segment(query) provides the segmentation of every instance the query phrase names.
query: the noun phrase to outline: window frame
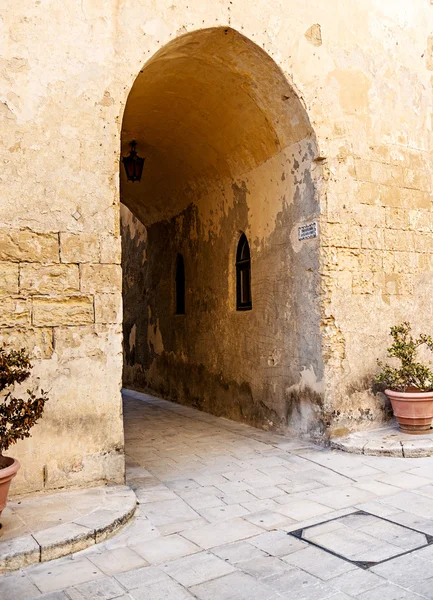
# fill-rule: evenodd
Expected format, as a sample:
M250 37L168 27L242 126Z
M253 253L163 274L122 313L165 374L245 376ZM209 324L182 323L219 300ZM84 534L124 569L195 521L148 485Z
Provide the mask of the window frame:
M252 310L251 276L251 257L249 244L246 236L243 232L239 239L237 247L236 256L236 311L245 311ZM242 278L246 276L247 278L247 300L243 302L243 293ZM245 258L245 248L247 251L247 255Z

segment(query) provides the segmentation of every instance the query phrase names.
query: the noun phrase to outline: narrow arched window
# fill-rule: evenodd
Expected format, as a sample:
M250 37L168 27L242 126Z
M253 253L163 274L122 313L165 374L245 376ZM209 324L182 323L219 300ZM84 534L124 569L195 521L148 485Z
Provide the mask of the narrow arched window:
M250 310L252 307L251 284L251 264L249 244L245 234L242 234L238 244L236 258L236 296L237 310Z
M184 260L182 255L178 254L176 263L175 286L176 312L176 314L185 314L185 277Z

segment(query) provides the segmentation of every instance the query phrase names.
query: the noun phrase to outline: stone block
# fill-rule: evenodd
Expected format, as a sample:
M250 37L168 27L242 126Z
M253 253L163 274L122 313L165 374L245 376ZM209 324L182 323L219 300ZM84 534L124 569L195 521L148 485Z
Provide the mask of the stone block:
M335 223L324 223L321 228L322 241L324 246L351 248L360 248L361 240L361 227L357 226L351 226L347 224Z
M85 357L91 357L101 363L106 364L107 348L111 348L113 344L116 349L116 353L121 353L121 325L98 325L93 324L79 327L61 326L54 328L54 335L56 354L60 360L67 362L73 360L79 360Z
M85 558L76 558L78 559L60 561L56 563L35 565L28 574L31 581L34 582L42 593L48 593L73 586L76 586L82 583L100 578L104 575L95 565Z
M102 293L113 293L121 291L122 283L122 275L120 265L104 264L105 265L84 264L80 266L81 280L81 290L85 293L93 293L97 292Z
M150 566L148 567L143 567L136 569L130 570L126 572L117 574L115 577L127 590L135 589L143 586L149 586L155 583L159 583L170 580L169 576L157 567Z
M371 249L382 249L384 246L384 236L383 229L378 228L362 227L361 232L361 240L362 248Z
M410 215L409 211L402 209L394 207L385 207L386 223L386 227L393 229L407 229L410 224Z
M73 293L79 290L79 274L78 265L64 265L60 264L54 265L41 265L24 263L20 267L20 288L22 293L42 295L47 294L56 294Z
M413 237L415 250L418 252L422 252L433 253L433 236L428 233L418 232L414 232Z
M201 553L181 558L170 562L161 567L167 574L183 586L188 587L202 583L228 574L235 571L234 567L209 552L201 552Z
M360 256L358 251L354 250L339 248L336 249L332 248L328 248L324 249L324 253L329 249L328 264L328 268L336 270L351 271L356 271L359 267L359 260Z
M371 181L384 185L398 186L403 185L403 169L400 165L371 161L370 165Z
M401 193L401 188L391 186L382 185L380 188L380 201L384 206L402 208L406 208L411 205L404 204Z
M34 598L40 597L40 593L38 589L29 579L24 573L20 572L16 574L7 574L0 578L0 598L3 600L28 600Z
M393 273L377 273L375 278L377 287L381 289L383 294L388 295L400 295L400 275Z
M29 534L3 541L0 540L0 572L11 570L19 569L31 564L39 562L40 558L40 549L39 545L32 536Z
M372 440L368 440L363 446L363 454L367 455L378 456L385 456L402 457L403 455L402 447L400 441L397 439L388 440L384 439L376 439Z
M403 439L401 443L402 445L403 456L406 458L414 458L428 456L433 456L433 439L421 439L409 440Z
M336 437L330 439L330 447L333 449L339 450L350 453L357 454L363 454L363 448L367 440L349 436L347 437L341 437L343 438Z
M94 315L93 298L85 296L72 296L74 297L56 298L33 298L33 324L37 326L84 325L89 324L94 322Z
M183 532L183 536L205 549L249 538L261 533L263 530L256 526L240 518L236 518L231 520L207 525L192 530Z
M362 271L381 271L383 268L384 252L381 250L369 249L365 249L359 253L359 269Z
M169 578L167 576L167 579L141 587L133 590L133 596L135 600L165 600L169 598L171 600L193 600L197 597L191 594L184 588Z
M263 528L267 530L271 530L278 529L283 526L286 526L294 522L290 517L281 514L270 510L265 510L254 513L252 513L243 517L246 520Z
M403 181L405 187L425 191L431 190L432 183L431 178L428 173L422 171L422 169L418 168L416 170L411 168L404 168L403 173Z
M395 258L396 254L402 254L389 250L390 251L387 250L382 252L382 261L383 270L386 272L393 272L395 267Z
M326 246L344 247L344 248L348 247L349 239L349 230L348 225L344 224L334 223L323 224L321 229L323 242Z
M109 509L101 509L75 520L74 522L79 525L84 526L94 531L96 544L106 539L123 526L134 514L136 507L136 502L134 497L134 502L132 507L127 505L125 508Z
M264 583L245 573L239 572L235 572L219 578L191 587L190 591L194 594L194 598L201 600L274 600L285 596L276 594L268 585L269 580ZM309 590L302 596L297 588L294 592L290 583L284 582L283 586L286 591L290 590L290 595L285 597L307 599ZM305 572L304 574L304 581L309 577Z
M59 262L59 250L58 235L53 233L48 234L36 233L26 230L23 231L19 230L0 229L0 261L9 261L16 262L20 261L31 262L42 262L46 263L53 262Z
M113 579L109 577L105 577L81 584L72 588L68 589L68 597L71 600L109 600L113 599L122 600L122 598L128 598L127 596L123 595L124 589Z
M431 193L423 191L414 189L400 188L401 206L408 208L408 207L413 208L430 209L432 204Z
M60 250L61 262L66 263L92 263L99 262L100 254L98 234L86 233L80 233L78 234L65 232L60 234Z
M24 325L30 322L30 305L28 300L21 298L5 297L0 303L0 326Z
M361 569L355 569L332 578L330 581L333 586L349 595L349 597L357 596L365 592L369 592L374 588L383 583L383 579L370 571L365 571Z
M419 254L417 255L416 255L418 266L418 271L421 272L429 272L433 271L433 255L429 254Z
M367 225L369 227L381 227L385 226L385 208L381 206L358 203L354 208L352 215L353 222L358 225L363 227Z
M361 181L370 182L372 181L371 165L371 161L363 159L357 158L359 159L355 159L355 166L356 178Z
M122 323L122 294L120 293L108 294L95 294L95 323Z
M416 209L408 211L409 219L409 223L407 227L417 232L433 232L433 217L429 209Z
M100 263L117 264L121 264L121 239L119 235L118 237L111 235L104 235L100 237Z
M393 252L393 269L384 268L384 272L390 272L391 270L397 273L412 273L418 271L418 259L416 254L408 252Z
M175 535L161 536L137 545L133 546L133 550L142 557L150 564L157 564L179 558L199 552L200 548L180 535L174 534Z
M88 547L90 544L95 543L94 531L84 526L73 523L65 523L54 527L33 533L33 536L40 547L41 557L41 562L52 560L81 550Z
M365 181L359 181L357 188L356 197L357 201L361 204L372 205L378 205L382 204L381 197L382 191L381 186L371 182Z
M39 596L38 600L70 600L70 598L62 591L56 591L58 592L53 592ZM115 600L125 600L125 598L119 598ZM126 600L131 600L127 598L126 598ZM339 600L341 599L336 599Z
M400 273L398 276L398 293L403 296L409 297L409 296L413 295L414 291L414 276L409 273Z
M0 296L10 295L14 295L18 293L18 265L15 263L5 262L0 264Z
M18 348L26 348L29 352L32 358L41 359L47 359L51 357L53 352L53 337L51 328L42 328L44 327L31 328L9 327L0 329L0 345L4 343L9 347Z
M147 562L141 557L128 547L121 547L110 551L106 551L100 554L91 555L89 558L93 563L105 573L109 575L114 575L120 573L137 569L141 567L147 566Z
M408 251L413 250L415 245L413 232L409 231L391 230L385 230L384 246L387 250Z
M289 498L284 500L284 505L281 505L278 509L279 512L297 521L301 522L330 512L329 507L312 500L306 499L302 500L295 498ZM316 497L316 493L314 491L314 497Z
M313 546L310 546L299 551L290 554L282 559L283 560L294 567L299 568L323 580L327 580L357 568L348 562Z
M357 294L373 294L375 286L374 272L370 271L362 272L354 273L353 277L352 286L352 293Z

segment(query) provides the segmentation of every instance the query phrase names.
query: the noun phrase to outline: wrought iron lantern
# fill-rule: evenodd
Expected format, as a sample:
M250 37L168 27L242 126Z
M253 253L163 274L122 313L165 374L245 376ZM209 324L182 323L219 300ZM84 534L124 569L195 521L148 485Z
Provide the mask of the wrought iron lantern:
M122 160L125 170L128 181L140 181L142 175L143 167L145 159L138 156L136 150L136 141L134 140L130 142L130 152L128 156L122 158Z

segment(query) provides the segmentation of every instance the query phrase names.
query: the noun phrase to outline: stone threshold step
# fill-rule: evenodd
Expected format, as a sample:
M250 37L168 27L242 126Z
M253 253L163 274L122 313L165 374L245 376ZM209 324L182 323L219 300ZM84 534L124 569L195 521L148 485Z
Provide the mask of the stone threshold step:
M33 496L11 501L1 517L4 535L0 540L0 573L15 570L35 563L49 561L84 549L109 537L130 520L136 511L137 499L133 491L128 486L108 485L93 488ZM69 513L71 518L66 521L64 516L56 518ZM60 524L52 525L59 520L65 521Z
M433 456L433 431L424 435L412 435L400 432L397 425L393 423L389 425L379 429L356 432L340 438L331 438L330 443L331 448L344 451L349 453L360 454L375 456L388 456L402 458L415 458Z

